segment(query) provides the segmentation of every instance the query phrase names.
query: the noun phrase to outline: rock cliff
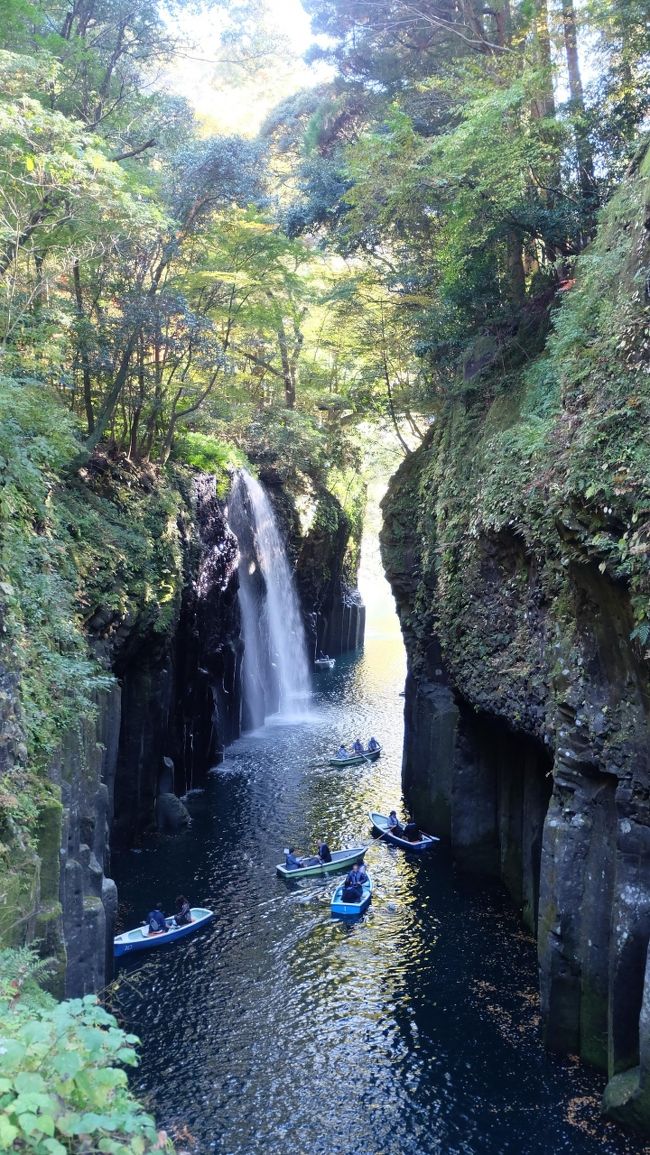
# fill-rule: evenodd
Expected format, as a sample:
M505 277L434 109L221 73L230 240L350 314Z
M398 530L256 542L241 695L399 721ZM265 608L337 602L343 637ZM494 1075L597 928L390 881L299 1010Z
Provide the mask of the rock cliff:
M649 410L650 159L642 150L623 188L604 213L597 241L579 262L576 282L557 311L550 335L531 321L527 364L513 347L498 379L490 371L445 400L422 447L403 463L384 502L383 557L397 603L409 657L403 782L421 823L435 825L463 866L502 877L538 940L544 1037L549 1048L577 1054L610 1072L604 1109L619 1120L650 1130L650 652L650 456L647 437Z

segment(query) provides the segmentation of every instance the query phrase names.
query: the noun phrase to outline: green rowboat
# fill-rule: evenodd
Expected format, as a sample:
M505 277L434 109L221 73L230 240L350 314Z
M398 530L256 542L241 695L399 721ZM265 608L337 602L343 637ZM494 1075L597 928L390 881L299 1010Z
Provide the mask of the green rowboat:
M293 879L319 875L349 868L356 862L362 860L368 848L366 845L354 848L332 851L332 861L327 863L322 862L317 856L302 858L302 867L294 869L287 868L283 863L277 865L276 869L278 874L285 879Z

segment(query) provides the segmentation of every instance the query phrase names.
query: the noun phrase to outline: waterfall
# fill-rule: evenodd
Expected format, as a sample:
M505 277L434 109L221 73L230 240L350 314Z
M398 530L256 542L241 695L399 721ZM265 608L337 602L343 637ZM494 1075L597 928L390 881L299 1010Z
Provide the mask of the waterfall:
M250 474L243 470L236 474L229 504L229 523L238 537L240 550L239 577L239 598L244 646L242 669L243 693L243 729L256 728L262 724L266 715L276 711L285 716L305 713L311 684L304 628L294 579L270 501L264 489Z

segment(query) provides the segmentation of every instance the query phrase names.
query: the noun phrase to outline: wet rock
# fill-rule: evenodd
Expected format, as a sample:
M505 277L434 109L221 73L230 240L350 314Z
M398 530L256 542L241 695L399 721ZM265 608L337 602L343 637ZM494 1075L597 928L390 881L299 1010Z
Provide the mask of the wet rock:
M169 793L164 793L159 795L156 801L156 821L158 830L164 833L177 833L189 826L191 822L189 812L183 803L176 795Z

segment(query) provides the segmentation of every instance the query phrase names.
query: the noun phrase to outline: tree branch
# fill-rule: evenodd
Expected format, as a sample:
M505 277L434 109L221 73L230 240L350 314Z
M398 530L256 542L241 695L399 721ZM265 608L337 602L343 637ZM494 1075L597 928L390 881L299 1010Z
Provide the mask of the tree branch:
M152 138L133 149L116 154L110 157L110 160L114 162L119 162L139 155L158 144L157 140Z

